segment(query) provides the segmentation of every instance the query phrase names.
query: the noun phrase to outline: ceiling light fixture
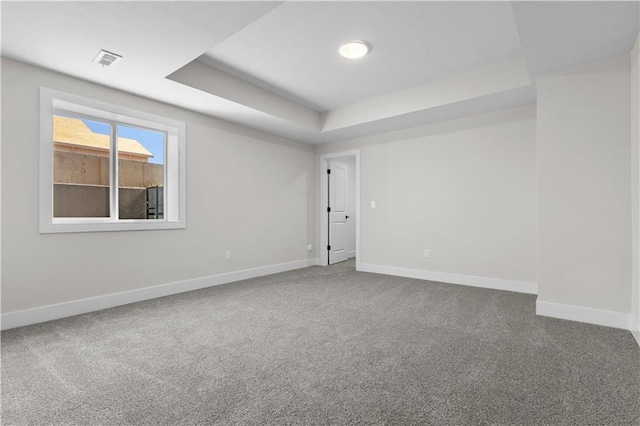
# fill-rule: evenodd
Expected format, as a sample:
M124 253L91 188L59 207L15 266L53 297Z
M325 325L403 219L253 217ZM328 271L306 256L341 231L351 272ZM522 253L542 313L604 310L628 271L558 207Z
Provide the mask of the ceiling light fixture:
M343 44L339 47L339 54L345 58L350 59L358 59L364 56L369 53L370 49L369 45L366 42L358 40L353 40L347 42Z
M109 66L117 62L122 59L122 56L120 55L103 50L101 50L98 54L93 60L93 61L98 63L104 66Z

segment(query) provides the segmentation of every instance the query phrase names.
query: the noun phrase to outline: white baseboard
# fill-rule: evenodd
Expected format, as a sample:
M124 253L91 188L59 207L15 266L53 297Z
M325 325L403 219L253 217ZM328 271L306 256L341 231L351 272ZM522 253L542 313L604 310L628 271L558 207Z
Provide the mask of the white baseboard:
M446 283L493 289L510 291L531 294L537 294L538 290L537 283L485 277L450 273L406 268L382 265L371 264L356 262L356 269L359 271L406 277Z
M640 346L640 318L634 315L630 315L630 327L629 327L631 332L639 346Z
M352 258L356 257L356 252L355 250L351 250L347 252L347 256L348 258Z
M52 320L100 310L113 307L175 294L238 281L302 268L317 264L315 259L305 259L298 261L260 267L177 282L89 298L14 312L6 313L1 315L1 329L4 330Z
M570 305L561 304L537 300L536 305L536 314L538 315L581 322L598 325L622 329L629 330L631 323L631 316L628 314Z

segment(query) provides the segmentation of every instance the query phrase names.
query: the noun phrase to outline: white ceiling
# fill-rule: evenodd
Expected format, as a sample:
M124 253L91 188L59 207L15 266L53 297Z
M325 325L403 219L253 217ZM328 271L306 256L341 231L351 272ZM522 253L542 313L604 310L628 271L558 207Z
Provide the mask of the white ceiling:
M629 52L638 33L638 2L269 2L3 2L2 7L2 55L8 57L301 141L317 144L534 102L536 76ZM348 61L337 56L337 46L348 39L362 39L372 44L372 53L360 61ZM122 55L124 59L108 69L90 61L102 48Z
M286 97L305 103L319 111L328 111L351 104L502 62L523 57L510 3L506 2L481 3L477 2L407 2L400 5L394 2L295 3L283 4L206 52L200 60L233 74L237 73L253 83L271 90L277 88ZM337 48L342 42L354 39L366 40L372 47L372 52L360 61L347 60L337 55Z

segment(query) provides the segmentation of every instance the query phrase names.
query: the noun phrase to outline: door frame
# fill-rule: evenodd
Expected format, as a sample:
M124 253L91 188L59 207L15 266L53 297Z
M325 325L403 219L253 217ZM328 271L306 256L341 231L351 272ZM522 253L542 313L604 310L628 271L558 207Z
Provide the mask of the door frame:
M359 270L360 258L360 183L360 149L320 155L319 181L320 185L320 237L319 241L320 261L319 265L324 266L328 266L328 254L326 248L328 244L328 226L329 216L327 211L328 203L328 193L327 170L329 160L336 159L343 157L355 157L355 181L356 210L355 214L356 224L356 270Z

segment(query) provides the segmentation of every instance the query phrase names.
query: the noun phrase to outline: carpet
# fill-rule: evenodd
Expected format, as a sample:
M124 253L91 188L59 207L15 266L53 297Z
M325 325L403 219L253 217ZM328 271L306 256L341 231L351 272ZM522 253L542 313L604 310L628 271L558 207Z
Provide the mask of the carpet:
M640 425L640 350L628 331L535 316L536 296L359 272L350 261L328 267L312 267L190 292L2 332L2 424L135 425L284 424L413 424L458 425L503 424Z

